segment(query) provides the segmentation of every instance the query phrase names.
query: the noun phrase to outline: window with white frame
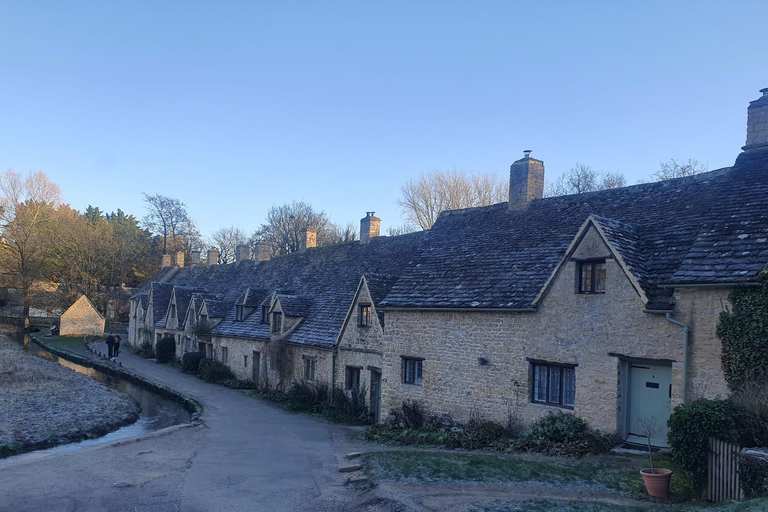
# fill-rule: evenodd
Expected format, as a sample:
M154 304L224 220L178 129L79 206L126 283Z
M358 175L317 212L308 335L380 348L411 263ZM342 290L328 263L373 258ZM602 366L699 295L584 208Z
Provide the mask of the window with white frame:
M532 380L531 398L532 402L568 408L573 408L575 401L575 366L541 362L531 362Z

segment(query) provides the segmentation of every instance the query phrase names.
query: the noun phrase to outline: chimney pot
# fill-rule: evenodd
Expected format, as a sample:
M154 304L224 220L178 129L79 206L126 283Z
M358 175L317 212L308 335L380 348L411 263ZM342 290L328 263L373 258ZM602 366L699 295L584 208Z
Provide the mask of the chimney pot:
M250 247L246 244L241 244L236 246L235 262L238 262L251 259L250 251Z
M747 132L746 143L742 150L747 151L768 149L768 87L760 90L762 96L754 101L750 102L748 109Z
M257 262L266 261L270 260L272 253L272 246L267 242L262 241L255 244L254 252L255 258Z
M217 249L209 249L207 253L207 265L217 265L218 263L218 257L219 253Z
M544 182L544 165L542 161L530 157L531 150L524 150L524 157L511 165L510 170L509 195L509 201L508 206L510 210L524 210L533 199L538 199L543 197Z
M191 251L190 254L190 264L193 265L199 265L200 263L201 251Z
M162 260L161 267L164 268L172 266L171 259L171 255L169 254L163 254L162 256Z
M366 244L372 239L380 236L380 229L381 219L374 216L375 212L366 212L366 217L360 220L360 244Z
M176 264L179 268L183 268L184 266L185 261L185 256L183 251L177 251L176 254Z
M317 229L310 227L308 227L301 230L301 251L316 247Z

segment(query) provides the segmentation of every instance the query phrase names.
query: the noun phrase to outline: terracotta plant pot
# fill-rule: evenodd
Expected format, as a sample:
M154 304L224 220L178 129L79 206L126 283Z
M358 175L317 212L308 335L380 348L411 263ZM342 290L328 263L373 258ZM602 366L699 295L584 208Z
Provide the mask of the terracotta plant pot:
M669 496L669 492L671 479L673 473L672 470L658 468L654 470L647 468L640 471L644 481L648 494L653 497L662 498L666 498Z

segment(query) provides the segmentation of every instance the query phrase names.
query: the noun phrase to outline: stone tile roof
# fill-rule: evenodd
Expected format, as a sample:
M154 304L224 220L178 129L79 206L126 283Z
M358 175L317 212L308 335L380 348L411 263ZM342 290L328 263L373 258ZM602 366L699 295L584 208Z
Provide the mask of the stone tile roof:
M409 263L416 249L426 235L422 232L393 237L376 237L367 244L348 243L310 249L304 252L277 257L263 262L248 260L226 265L198 266L180 268L161 285L181 287L204 291L219 298L217 307L224 309L223 320L211 330L213 335L265 339L269 339L269 325L262 323L258 306L275 291L287 298L286 314L296 314L304 318L287 339L291 342L319 346L332 346L340 331L362 275L398 276ZM241 321L235 319L235 306L238 300L244 300L257 309ZM216 301L206 301L212 317L211 307Z
M153 306L153 319L156 327L164 327L166 322L167 312L171 295L173 289L173 285L166 282L153 282L151 285L151 290Z
M312 310L312 301L311 297L293 295L281 294L277 294L283 312L286 316L299 317L305 317L309 315Z
M381 304L387 307L456 308L529 308L554 268L562 258L581 225L591 215L598 216L606 234L652 297L658 285L705 284L735 284L753 281L768 262L768 151L743 152L732 167L689 177L598 192L534 200L524 211L510 211L506 203L485 207L444 212L427 235L414 260Z

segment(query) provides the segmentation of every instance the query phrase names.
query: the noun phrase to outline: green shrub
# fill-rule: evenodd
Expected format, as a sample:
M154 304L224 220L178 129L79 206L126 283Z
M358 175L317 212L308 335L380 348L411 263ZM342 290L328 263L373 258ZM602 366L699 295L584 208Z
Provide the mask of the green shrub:
M543 453L551 455L572 455L579 456L587 454L597 454L606 452L611 449L612 443L609 437L599 432L588 429L586 421L570 413L559 412L555 414L551 413L533 422L529 427L525 436L516 444L518 449Z
M175 356L175 341L173 337L164 337L156 343L155 351L157 362L162 363L167 363L173 360Z
M137 350L137 354L142 357L147 358L154 358L155 355L151 343L147 341L144 341Z
M765 459L745 454L740 455L739 474L739 479L741 487L747 499L757 498L768 494L768 463Z
M220 383L224 381L236 379L234 375L229 368L221 363L209 358L202 358L199 363L199 377L206 382L215 383Z
M736 442L736 409L732 403L718 398L710 400L706 399L699 399L689 403L678 405L673 411L668 422L669 429L668 438L674 460L678 466L691 480L696 489L702 489L706 479L708 451L708 438L712 437L729 442Z
M203 353L199 352L188 352L182 355L182 372L189 374L199 374L199 363L204 357Z
M256 389L257 387L255 382L249 380L233 379L228 379L218 382L218 383L228 388L233 389Z
M453 430L448 432L445 436L444 444L448 448L481 449L490 447L495 443L503 438L508 437L508 432L506 428L500 424L488 421L472 423L462 430Z
M736 408L738 430L740 445L747 447L768 447L768 382L745 382L734 387L733 392L729 400Z

